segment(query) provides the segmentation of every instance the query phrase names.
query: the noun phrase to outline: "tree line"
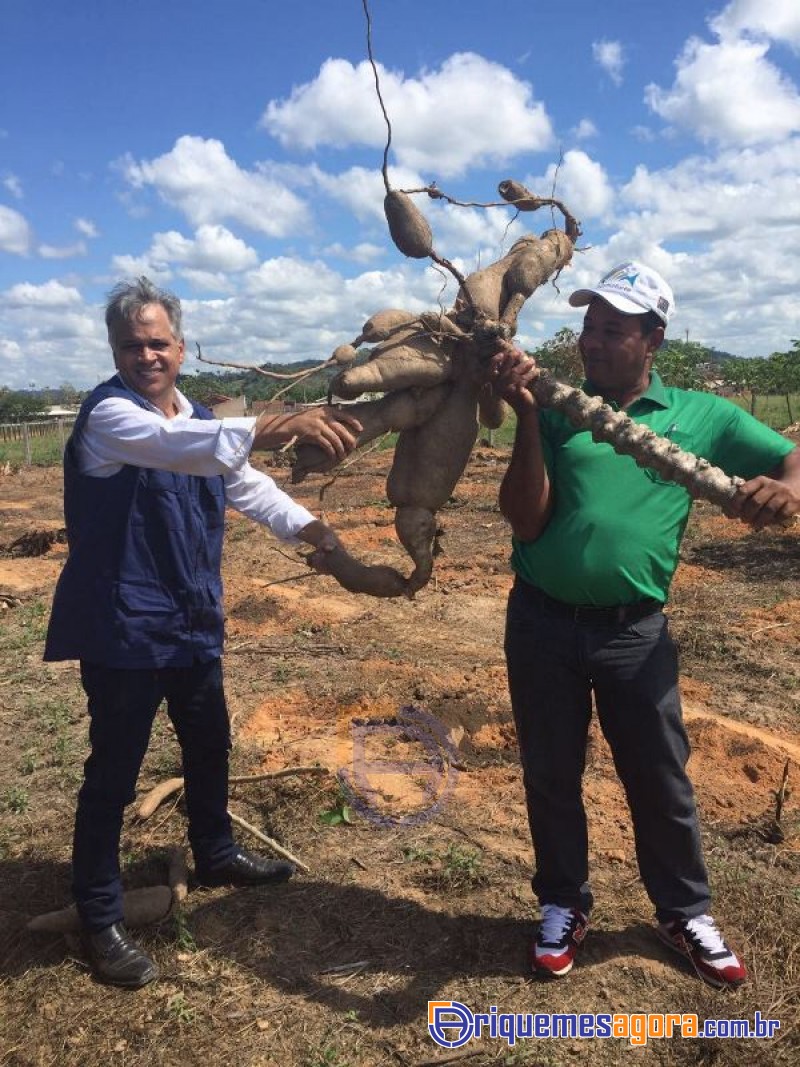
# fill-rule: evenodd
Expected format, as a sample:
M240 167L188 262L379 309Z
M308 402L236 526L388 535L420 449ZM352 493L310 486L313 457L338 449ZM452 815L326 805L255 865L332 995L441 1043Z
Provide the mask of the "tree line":
M755 413L757 397L784 397L789 424L794 423L798 416L797 396L800 392L800 339L794 339L788 352L777 352L765 357L744 358L714 351L694 342L669 340L658 350L654 364L665 384L687 389L725 392L746 397L751 413ZM327 369L288 388L286 381L272 380L255 371L205 371L179 378L178 387L191 399L208 404L221 395L232 397L246 395L249 400L268 400L280 393L287 400L310 402L325 398L334 369ZM0 386L0 422L32 421L51 405L76 406L88 393L65 383L58 388L38 390L14 390ZM528 353L543 367L568 384L579 385L584 379L576 332L566 327ZM306 361L295 364L263 364L263 369L285 373L313 367L320 361Z

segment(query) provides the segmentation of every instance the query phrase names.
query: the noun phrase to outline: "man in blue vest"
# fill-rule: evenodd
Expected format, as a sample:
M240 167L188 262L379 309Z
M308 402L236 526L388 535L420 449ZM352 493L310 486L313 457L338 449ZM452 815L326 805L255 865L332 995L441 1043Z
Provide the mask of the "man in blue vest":
M65 515L70 552L56 588L45 651L45 660L78 659L88 703L91 748L78 798L73 847L73 894L82 924L86 951L99 980L134 989L157 978L156 965L129 936L124 926L118 854L124 807L131 802L157 707L165 700L182 750L189 837L199 884L269 885L289 879L294 867L248 852L235 844L227 811L229 726L222 676L223 625L221 563L225 508L230 505L286 540L313 545L311 561L324 570L324 556L339 544L334 533L247 462L252 449L275 449L293 439L318 445L338 459L353 449L361 424L332 407L324 406L285 415L215 420L208 410L189 400L175 387L184 356L180 301L142 277L111 291L105 318L117 373L93 390L81 408L64 455Z
M588 879L587 819L580 791L593 701L630 804L640 875L655 909L658 934L667 945L686 956L702 979L717 987L738 985L746 978L745 966L724 940L710 912L710 894L692 787L685 771L689 748L681 714L676 650L663 612L692 501L686 491L573 427L558 411L539 410L529 386L536 372L533 360L510 348L493 358L489 379L517 413L517 427L511 462L500 489L500 508L512 528L515 581L508 603L505 646L511 699L521 753L536 867L533 885L543 916L530 954L533 971L550 978L567 975L586 933L592 900ZM587 379L584 388L682 447L745 479L731 505L731 513L758 529L800 513L800 449L731 403L713 395L665 387L652 365L674 306L672 290L659 273L631 261L609 271L596 286L572 293L570 304L587 308L579 343Z

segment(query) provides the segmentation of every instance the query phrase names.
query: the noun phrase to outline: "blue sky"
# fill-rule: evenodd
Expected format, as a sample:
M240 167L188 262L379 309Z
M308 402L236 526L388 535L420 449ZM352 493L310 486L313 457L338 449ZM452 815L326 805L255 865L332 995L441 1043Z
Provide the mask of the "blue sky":
M140 0L134 7L111 0L0 0L0 386L91 386L112 366L101 320L104 295L117 280L144 273L183 297L190 374L196 340L210 358L252 363L326 357L380 307L436 307L443 279L424 263L404 259L388 238L382 212L381 165L385 133L367 57L362 0L306 0L301 4L254 0ZM394 186L408 188L432 182L462 200L493 201L498 181L511 177L546 195L560 157L557 192L583 224L582 250L558 283L534 293L521 317L519 340L531 346L581 321L566 295L624 259L641 258L664 273L675 289L678 308L668 333L748 356L786 350L800 332L800 11L798 0L674 0L669 6L620 0L424 2L420 0L371 0L373 48L394 133L389 172ZM548 217L455 208L423 200L438 250L467 272L498 257L522 232L548 229Z

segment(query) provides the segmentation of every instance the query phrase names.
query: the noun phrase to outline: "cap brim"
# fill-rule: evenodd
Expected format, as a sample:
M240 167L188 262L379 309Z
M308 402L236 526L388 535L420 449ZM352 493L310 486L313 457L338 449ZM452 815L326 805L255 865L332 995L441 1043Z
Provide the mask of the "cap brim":
M650 309L642 306L631 300L619 294L591 289L580 289L571 294L568 300L569 304L574 307L586 306L596 297L601 299L622 313L639 315L646 314Z

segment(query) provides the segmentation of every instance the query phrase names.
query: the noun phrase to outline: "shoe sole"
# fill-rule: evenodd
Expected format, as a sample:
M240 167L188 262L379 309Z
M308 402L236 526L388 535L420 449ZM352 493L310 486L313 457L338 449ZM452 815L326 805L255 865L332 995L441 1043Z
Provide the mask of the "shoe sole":
M534 962L532 969L534 974L539 977L557 979L566 976L573 969L574 963L574 958L564 967L559 970L555 970L538 964Z
M133 990L142 988L159 978L159 971L155 969L151 975L135 981L120 981L104 975L93 969L92 973L97 982L104 985L117 988Z

